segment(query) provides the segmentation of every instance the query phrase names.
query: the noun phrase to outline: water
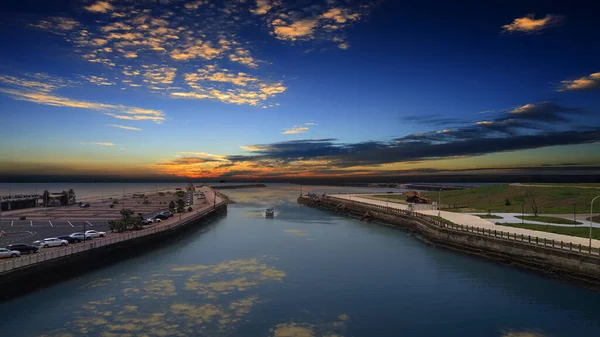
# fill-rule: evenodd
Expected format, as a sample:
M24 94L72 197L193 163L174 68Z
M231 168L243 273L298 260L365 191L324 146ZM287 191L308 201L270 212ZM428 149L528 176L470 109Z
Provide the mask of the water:
M224 191L238 204L230 205L227 216L165 247L7 302L0 304L0 329L2 335L39 336L296 336L595 336L600 335L600 293L556 281L543 276L427 245L401 230L340 217L328 212L297 205L298 185L272 185L267 188ZM278 215L273 219L265 219L262 212L269 207L274 207ZM322 187L305 187L305 191L320 192L345 189Z

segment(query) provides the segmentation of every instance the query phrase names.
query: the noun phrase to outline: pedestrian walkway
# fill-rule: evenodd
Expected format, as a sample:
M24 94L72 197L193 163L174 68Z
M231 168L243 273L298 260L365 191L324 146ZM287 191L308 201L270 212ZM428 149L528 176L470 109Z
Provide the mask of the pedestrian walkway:
M527 236L538 237L542 239L553 240L557 242L573 243L575 245L589 246L589 239L578 237L533 230L497 225L489 220L480 218L474 215L469 214L444 211L440 211L439 215L443 218L460 225L478 227L478 228L508 232L514 234ZM376 200L362 197L360 194L354 194L338 195L332 194L328 197L353 201L403 210L408 210L408 205L399 203L384 201L386 200ZM417 210L416 212L427 215L434 216L438 216L438 210ZM600 248L600 240L591 240L592 247Z
M521 223L524 221L516 216L523 215L520 213L491 213L496 216L503 217L500 219L486 219L492 222L501 224L504 223ZM525 220L524 222L530 224L544 225L564 227L589 227L590 225L589 221L585 220L578 220L582 224L561 224L551 223L536 221ZM600 223L592 223L592 227L600 228ZM485 215L488 213L469 213L476 216L479 215ZM556 214L552 216L558 217ZM573 220L572 219L567 220Z

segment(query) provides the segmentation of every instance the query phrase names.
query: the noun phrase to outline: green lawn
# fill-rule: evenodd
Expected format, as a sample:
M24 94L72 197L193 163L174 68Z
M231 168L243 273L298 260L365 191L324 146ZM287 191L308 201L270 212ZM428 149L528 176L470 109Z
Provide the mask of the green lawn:
M550 223L557 224L572 224L576 225L583 224L580 222L571 220L557 217L545 216L514 216L517 218L522 219L528 221L534 221Z
M501 184L497 185L491 185L456 191L441 191L441 204L469 205L467 209L463 209L464 212L478 212L487 213L490 207L492 213L510 212L521 213L521 205L524 204L524 209L525 213L532 213L532 209L526 199L525 194L528 189L532 189L535 193L540 213L553 214L573 214L573 205L575 204L575 210L578 214L590 212L590 202L598 193L598 189L584 189L573 187L557 187L553 188L537 187L511 186L507 184ZM422 194L431 198L436 201L438 200L438 192L423 192ZM394 195L389 198L396 198L404 200L405 196ZM507 199L511 202L509 206L504 205Z
M498 225L504 226L521 228L533 230L553 233L574 236L586 238L589 238L589 227L584 226L572 227L560 226L531 224L527 223L523 224L519 223L495 223ZM592 239L600 239L600 228L593 228L592 235Z
M483 219L502 219L503 217L491 214L492 215L488 214L483 214L485 215L476 215L479 217Z

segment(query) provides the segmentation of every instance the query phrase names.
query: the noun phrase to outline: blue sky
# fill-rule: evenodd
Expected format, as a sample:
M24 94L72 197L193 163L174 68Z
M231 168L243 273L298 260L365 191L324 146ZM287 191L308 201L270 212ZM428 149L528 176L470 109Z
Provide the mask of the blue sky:
M597 6L589 2L506 1L495 3L467 1L456 4L440 1L401 2L397 1L174 0L120 1L25 1L3 1L0 28L0 107L3 128L0 170L6 177L31 174L119 176L262 177L393 175L429 173L476 172L502 173L527 171L582 172L597 174L600 127L600 63L600 45L596 44Z

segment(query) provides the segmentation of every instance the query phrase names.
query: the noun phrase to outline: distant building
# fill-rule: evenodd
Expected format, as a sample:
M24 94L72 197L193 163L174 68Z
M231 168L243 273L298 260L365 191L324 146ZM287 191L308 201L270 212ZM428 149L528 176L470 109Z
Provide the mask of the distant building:
M51 193L47 190L43 193L41 197L42 201L42 205L45 207L51 207L72 205L76 203L76 197L75 192L71 189L68 191L63 191L60 193Z

